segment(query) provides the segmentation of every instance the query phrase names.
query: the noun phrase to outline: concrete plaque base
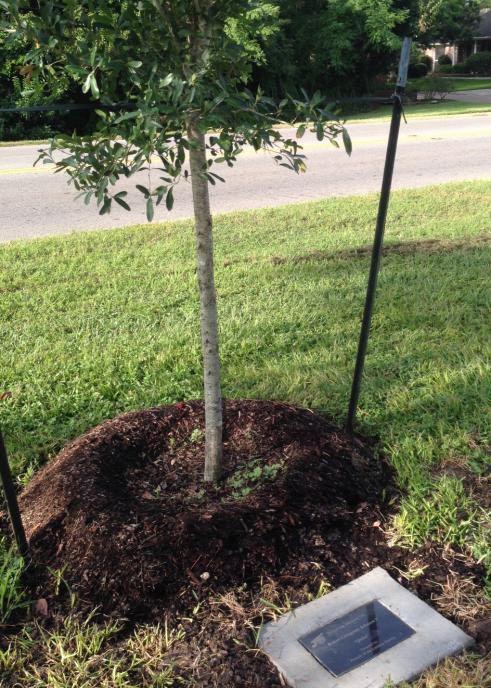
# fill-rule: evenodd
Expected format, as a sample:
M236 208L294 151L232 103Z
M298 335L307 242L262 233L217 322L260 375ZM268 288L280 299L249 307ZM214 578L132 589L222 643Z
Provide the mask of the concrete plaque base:
M377 568L329 594L294 610L277 621L266 624L261 631L259 644L292 688L383 688L389 678L395 684L411 680L442 659L471 646L474 640L393 579L382 568ZM411 632L392 631L395 615ZM345 667L342 672L337 670L330 671L327 667ZM377 618L373 611L374 607L382 611ZM350 652L353 661L350 669Z

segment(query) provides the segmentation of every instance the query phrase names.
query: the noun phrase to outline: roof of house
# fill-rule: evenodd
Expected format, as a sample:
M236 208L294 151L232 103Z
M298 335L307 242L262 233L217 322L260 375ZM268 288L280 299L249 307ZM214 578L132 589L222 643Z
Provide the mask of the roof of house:
M475 37L487 37L491 36L491 8L481 10L480 17L479 25L475 34Z

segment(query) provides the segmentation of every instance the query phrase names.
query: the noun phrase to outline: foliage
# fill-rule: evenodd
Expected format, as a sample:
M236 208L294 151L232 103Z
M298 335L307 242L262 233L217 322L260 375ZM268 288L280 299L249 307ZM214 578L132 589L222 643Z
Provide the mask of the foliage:
M482 75L491 75L491 52L479 52L470 56L465 62L465 66L468 72L473 74Z
M412 83L413 87L417 89L420 95L424 101L429 101L438 100L443 101L454 88L452 81L447 78L442 78L435 74L433 74Z
M301 86L311 91L321 90L325 94L337 96L346 93L359 95L369 90L372 81L380 74L384 74L395 65L399 48L399 36L414 34L416 0L409 3L398 0L329 0L313 0L256 0L247 10L239 14L232 12L224 22L225 35L238 45L254 64L246 85L254 92L259 86L268 94L283 98L285 93L300 94ZM46 121L52 130L68 132L75 128L80 132L84 121L79 113L63 117L47 115L35 115L39 121ZM65 70L64 79L68 78L71 86L69 91L57 98L78 103L81 97L73 86L77 76L70 69ZM26 60L26 49L17 53L16 60L22 65ZM72 63L72 52L68 47L62 59L67 63ZM26 128L25 136L29 134L26 121L18 126ZM12 90L11 78L6 86L7 92ZM105 28L101 33L100 40L104 41ZM88 126L94 128L94 122L90 119ZM55 78L52 83L55 87L58 83ZM50 73L45 69L44 78ZM35 120L29 115L29 122Z
M440 55L438 59L438 63L440 66L445 65L450 65L452 64L452 60L451 59L448 55L444 54L442 55Z
M268 480L274 481L283 466L283 463L267 464L260 458L250 460L246 465L237 467L233 474L227 480L227 484L233 489L232 496L233 499L241 499L251 493L253 489L263 481Z
M1 686L21 686L28 688L133 688L137 685L149 688L172 688L178 680L169 651L175 643L183 638L183 630L169 627L166 620L162 626L136 627L118 646L116 642L124 624L114 620L95 623L95 609L83 619L80 615L70 614L63 619L58 616L46 627L36 621L23 627L20 633L14 637L4 651L0 651L0 672L6 682Z
M56 102L83 102L88 100L84 97L76 97L73 82L67 74L55 79L41 78L39 74L34 72L33 67L25 58L28 48L27 41L10 36L0 30L0 107L30 107L36 105L46 105ZM65 113L44 112L40 113L0 113L0 140L15 140L29 138L46 138L58 132L84 131L91 126L91 118L84 113L78 112Z
M127 210L126 191L111 192L115 182L152 167L152 156L158 156L158 186L136 186L147 200L147 216L152 219L155 207L164 199L168 208L173 206L173 187L186 174L184 162L189 145L186 129L190 113L199 113L199 129L218 131L208 144L209 166L221 162L232 166L245 144L273 152L277 162L298 172L305 168L299 144L273 127L281 121L313 120L319 140L326 136L333 141L344 131L323 106L324 99L318 93L312 100L285 98L277 105L260 92L255 95L244 86L251 69L251 56L258 56L258 47L245 30L246 25L260 35L270 35L270 20L274 12L253 13L257 3L226 0L203 6L209 26L206 52L199 60L187 48L200 19L193 2L186 0L173 4L173 17L168 19L166 6L160 0L126 4L115 14L111 0L79 4L66 0L44 7L38 16L24 15L28 4L20 0L2 0L9 21L32 47L27 56L37 67L39 74L68 75L102 104L126 100L134 109L127 112L98 112L97 129L93 137L70 136L57 138L43 158L51 161L56 150L70 151L57 167L66 171L87 202L94 196L103 213L109 212L113 200ZM205 176L212 185L221 178L209 168ZM305 127L299 127L298 136L303 134ZM240 26L240 45L236 42ZM69 64L63 62L69 52Z
M260 84L268 92L278 94L298 91L299 85L311 90L319 89L324 93L334 96L345 94L358 95L367 92L374 78L387 72L396 62L400 46L400 36L410 32L411 13L406 3L390 0L316 0L308 2L304 0L287 0L280 3L280 30L265 47L266 66L254 69L254 84Z
M409 65L408 75L410 79L417 78L422 78L428 74L428 66L424 63L414 63Z
M419 41L426 45L438 42L446 43L471 38L479 20L479 2L475 0L419 0Z
M469 69L466 64L467 63L461 63L455 65L451 67L450 73L455 74L467 74L469 73Z
M212 228L208 186L224 179L211 169L219 162L232 167L245 146L272 153L277 163L298 173L306 170L299 141L307 128L337 145L340 136L348 153L352 150L347 132L327 108L326 99L317 91L311 99L302 89L302 99L286 96L278 104L258 91L254 94L246 86L252 63L262 58L256 35L269 37L275 31L270 22L276 18L274 7L258 0L178 0L170 4L165 0L143 0L114 7L112 0L77 2L64 0L32 9L30 0L0 0L6 11L5 27L31 46L27 57L36 67L36 74L49 74L50 78L69 75L86 92L110 110L99 109L96 131L89 137L74 135L55 138L38 159L54 164L57 171L64 171L87 204L95 198L101 214L109 213L114 202L129 211L126 189L114 191L115 185L142 171L149 172L147 185L136 184L137 190L145 196L148 222L153 220L155 209L164 199L168 211L173 207L175 185L190 175L185 160L189 159L195 220L205 405L205 481L217 480L220 474L222 449L222 413L217 315L214 281ZM274 126L286 122L298 125L295 139ZM122 112L110 105L120 100L126 101ZM158 182L151 175L155 157Z
M24 593L21 580L24 569L24 563L22 558L15 553L13 549L8 548L4 539L0 539L0 628L8 622L14 611L27 605L24 600Z

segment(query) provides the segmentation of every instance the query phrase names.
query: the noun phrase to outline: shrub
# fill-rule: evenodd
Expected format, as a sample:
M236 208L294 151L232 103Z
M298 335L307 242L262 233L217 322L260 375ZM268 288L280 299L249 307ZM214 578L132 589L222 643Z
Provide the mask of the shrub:
M424 54L419 62L425 63L429 71L433 69L433 59L431 56Z
M453 68L452 65L444 64L442 65L440 65L439 70L438 69L439 74L447 74L452 73Z
M425 77L428 72L428 66L424 63L409 64L408 76L411 78L418 78Z
M451 73L456 74L467 74L469 73L469 69L466 64L467 63L461 63L454 65L451 69Z
M469 72L475 74L482 75L486 75L491 74L491 52L479 52L472 55L466 60L465 65Z
M417 89L420 95L424 101L438 100L443 101L451 91L453 91L455 87L453 83L450 79L440 77L435 75L431 75L421 79L413 83L413 87Z
M448 55L444 54L438 58L438 63L440 66L447 65L452 65L452 61L450 57Z

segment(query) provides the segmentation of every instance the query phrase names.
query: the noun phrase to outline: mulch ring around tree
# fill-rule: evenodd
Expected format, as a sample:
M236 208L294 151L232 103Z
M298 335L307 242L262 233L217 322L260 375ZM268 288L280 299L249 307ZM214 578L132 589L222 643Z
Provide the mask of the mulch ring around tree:
M185 642L207 647L209 656L198 682L200 686L280 686L277 674L262 655L244 651L250 629L238 621L249 601L263 597L265 586L272 586L275 600L288 598L300 604L315 595L324 580L334 589L379 565L428 602L443 587L450 571L479 584L483 570L469 558L449 549L429 546L413 551L389 545L385 529L398 496L389 466L372 452L373 443L351 436L314 412L277 402L241 400L224 402L224 474L219 487L203 484L204 411L202 402L194 401L129 413L104 423L72 442L34 477L18 499L36 567L31 583L36 598L55 599L59 583L51 572L60 571L80 610L98 607L102 614L127 619L129 624L192 616L198 602L219 608L218 618L234 618L235 637L204 617ZM420 567L424 575L403 575Z

